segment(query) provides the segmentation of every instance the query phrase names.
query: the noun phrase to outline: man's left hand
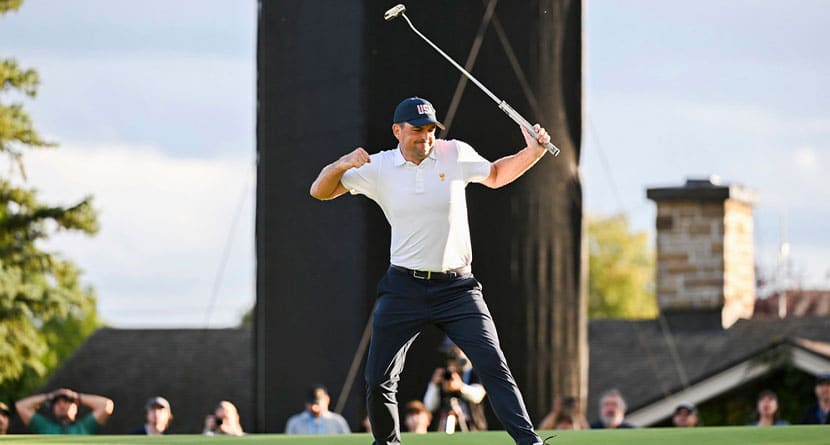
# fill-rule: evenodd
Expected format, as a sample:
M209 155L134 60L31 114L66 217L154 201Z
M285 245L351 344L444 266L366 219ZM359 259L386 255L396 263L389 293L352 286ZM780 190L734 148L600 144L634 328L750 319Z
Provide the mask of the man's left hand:
M528 147L532 147L541 150L545 150L545 144L550 143L550 136L545 128L541 127L538 123L533 126L534 130L538 136L538 138L532 134L526 129L522 125L520 128L525 139Z

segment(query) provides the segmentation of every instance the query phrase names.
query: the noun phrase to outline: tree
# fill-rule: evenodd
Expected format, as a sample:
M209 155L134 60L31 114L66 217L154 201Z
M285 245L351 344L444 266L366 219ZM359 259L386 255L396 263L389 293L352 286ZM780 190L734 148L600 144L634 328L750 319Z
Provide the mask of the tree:
M0 14L3 14L11 10L15 10L19 8L23 0L0 0Z
M11 95L34 98L40 81L35 70L20 68L14 59L0 59L0 153L7 155L12 166L7 177L0 176L0 337L4 339L0 346L0 398L12 400L39 386L48 373L72 352L100 323L97 317L94 291L80 283L80 271L71 261L54 252L44 250L41 244L59 231L73 231L92 235L98 231L97 216L90 196L71 206L55 206L43 204L38 200L36 191L13 183L14 176L20 176L20 183L26 183L23 155L25 149L55 147L39 137L21 103L6 103L5 98ZM21 0L0 0L0 15L20 6Z
M655 318L658 312L654 291L654 252L648 245L648 238L645 232L631 233L628 218L622 213L614 216L588 218L589 282L589 318Z

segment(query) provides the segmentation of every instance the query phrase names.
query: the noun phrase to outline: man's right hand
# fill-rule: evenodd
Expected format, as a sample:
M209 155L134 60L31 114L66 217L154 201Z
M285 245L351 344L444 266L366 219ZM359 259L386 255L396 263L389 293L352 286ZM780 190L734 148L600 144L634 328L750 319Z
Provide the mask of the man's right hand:
M347 192L348 191L340 181L345 172L353 168L358 168L372 161L369 155L363 147L358 148L326 166L321 171L313 183L309 191L311 196L320 200L328 200L333 199Z
M353 168L358 168L371 161L370 155L368 153L364 148L358 147L353 151L343 156L339 159L339 163L344 170L347 170Z
M433 384L438 385L440 386L442 383L445 370L444 368L436 368L434 372L431 380Z

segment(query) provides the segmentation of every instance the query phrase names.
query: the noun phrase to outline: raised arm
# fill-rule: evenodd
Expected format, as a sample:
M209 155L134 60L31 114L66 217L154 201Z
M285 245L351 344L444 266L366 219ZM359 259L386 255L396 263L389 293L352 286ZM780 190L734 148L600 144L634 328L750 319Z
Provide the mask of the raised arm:
M17 401L15 405L17 413L24 425L28 426L32 417L42 404L49 400L51 394L36 394Z
M510 183L519 177L532 167L546 152L544 144L550 141L550 137L545 129L536 124L534 127L541 136L538 141L532 136L522 127L520 128L525 139L527 146L517 153L499 159L492 163L490 175L481 183L488 187L493 188L498 188Z
M328 200L333 199L344 194L347 190L341 182L341 178L346 171L352 168L357 168L372 161L369 155L363 147L358 147L357 149L343 156L336 161L323 168L311 186L310 193L314 198L321 200Z
M38 394L27 397L16 402L15 406L18 414L24 424L28 426L33 416L42 404L59 396L63 396L70 400L74 400L78 403L88 407L92 410L92 413L99 425L103 425L113 412L114 406L113 402L108 398L91 394L84 394L78 393L70 389L61 388L48 393Z
M95 419L99 425L103 425L107 421L114 411L114 402L110 399L106 397L98 395L83 393L85 394L77 393L79 403L90 408Z

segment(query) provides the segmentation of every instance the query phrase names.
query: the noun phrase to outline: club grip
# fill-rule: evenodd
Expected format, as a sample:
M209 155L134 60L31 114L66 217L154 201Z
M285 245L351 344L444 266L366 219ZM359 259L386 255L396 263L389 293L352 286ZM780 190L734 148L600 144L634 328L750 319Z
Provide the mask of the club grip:
M512 120L526 129L531 134L535 134L537 141L540 136L533 127L533 125L522 116L519 113L503 100L497 106L509 116ZM553 156L559 156L560 150L550 142L543 145Z

